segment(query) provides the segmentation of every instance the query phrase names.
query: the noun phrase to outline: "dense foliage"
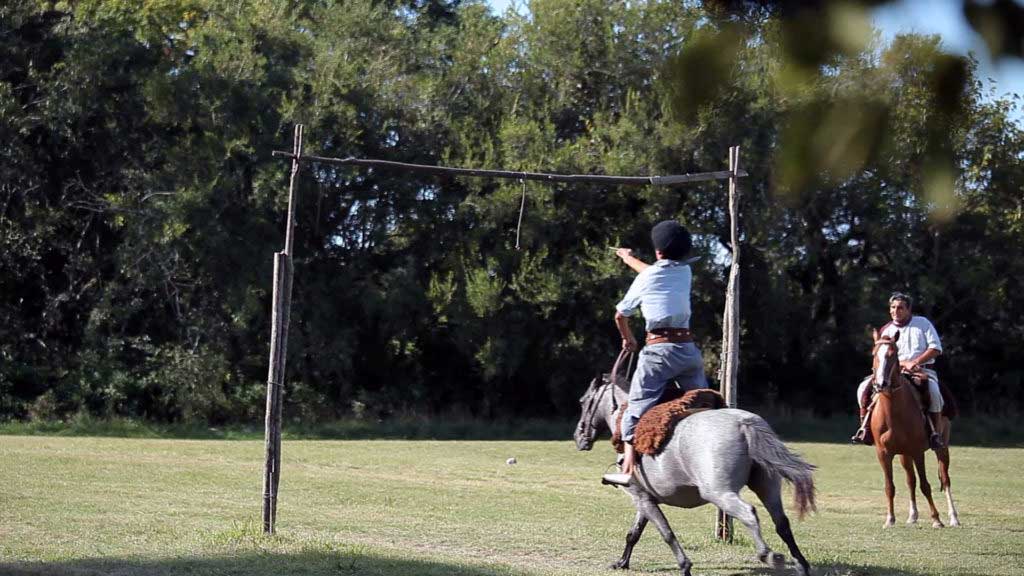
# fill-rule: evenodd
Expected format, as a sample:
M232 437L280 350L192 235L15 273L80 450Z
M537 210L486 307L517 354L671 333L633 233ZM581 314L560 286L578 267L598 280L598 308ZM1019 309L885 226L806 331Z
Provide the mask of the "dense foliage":
M769 3L531 0L526 11L496 15L474 0L84 0L4 3L0 16L0 417L56 418L80 411L163 420L259 422L267 371L272 253L282 248L289 167L270 152L290 149L293 125L305 124L307 153L448 165L596 174L668 174L725 169L728 146L741 145L744 180L740 401L824 412L852 410L852 390L868 367L866 326L885 323L888 292L908 290L944 336L943 373L967 409L1013 413L1024 407L1023 370L1013 359L1024 338L1024 134L1012 120L1015 100L984 98L971 61L944 55L936 38L905 36L880 46L864 13L849 3L796 16ZM729 249L724 186L720 182L675 189L555 185L436 177L323 165L301 173L285 417L306 420L401 413L502 417L567 415L592 374L608 368L618 344L611 311L632 277L607 247L632 246L650 261L647 231L660 218L679 217L697 234L693 322L711 375L716 375ZM515 247L521 195L527 195L520 250Z

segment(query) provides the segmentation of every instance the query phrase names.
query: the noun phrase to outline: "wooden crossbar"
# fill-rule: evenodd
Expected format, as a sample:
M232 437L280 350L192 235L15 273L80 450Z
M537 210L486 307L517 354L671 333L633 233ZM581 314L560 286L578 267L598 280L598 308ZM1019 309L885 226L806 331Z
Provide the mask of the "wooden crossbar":
M656 176L623 176L562 174L516 171L461 168L425 165L383 160L350 157L346 158L337 158L308 155L297 156L292 153L281 151L272 151L273 157L302 162L324 163L337 165L360 166L429 173L487 178L497 178L551 182L586 183L594 183L616 185L637 185L676 186L695 182L728 179L732 177L747 177L748 173L742 170L736 172L726 171L707 172L678 175Z

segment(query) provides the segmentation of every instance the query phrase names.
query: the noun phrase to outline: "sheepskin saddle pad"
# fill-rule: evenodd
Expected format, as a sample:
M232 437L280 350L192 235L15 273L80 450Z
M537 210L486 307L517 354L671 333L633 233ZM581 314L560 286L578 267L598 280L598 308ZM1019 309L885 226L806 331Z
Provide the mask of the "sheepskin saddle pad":
M637 452L647 455L654 455L660 452L673 433L676 425L679 421L695 413L710 409L726 408L725 400L719 392L708 389L698 389L685 392L681 397L675 396L670 392L663 396L659 403L643 414L634 431L634 447ZM616 425L612 438L612 442L617 452L622 452L624 447L621 437L621 417L629 403L624 403L616 419ZM666 396L671 398L666 401Z

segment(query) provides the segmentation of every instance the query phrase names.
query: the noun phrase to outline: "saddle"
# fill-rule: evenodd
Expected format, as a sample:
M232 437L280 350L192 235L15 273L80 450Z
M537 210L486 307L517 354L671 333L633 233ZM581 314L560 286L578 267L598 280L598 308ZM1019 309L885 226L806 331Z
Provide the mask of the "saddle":
M904 372L903 375L913 386L922 411L926 411L930 403L930 392L928 384L928 374L923 372L909 373ZM944 382L940 381L939 387L943 402L942 415L951 421L959 414L958 406L952 392ZM871 386L866 386L860 406L868 406L874 395Z
M691 415L701 411L726 407L725 400L719 392L708 389L699 389L685 392L673 386L668 386L657 404L642 415L634 431L633 445L636 451L645 455L655 455L662 450L667 440L671 437L678 422ZM628 403L624 403L618 415L611 441L617 452L622 453L624 449L624 444L621 438L621 420Z

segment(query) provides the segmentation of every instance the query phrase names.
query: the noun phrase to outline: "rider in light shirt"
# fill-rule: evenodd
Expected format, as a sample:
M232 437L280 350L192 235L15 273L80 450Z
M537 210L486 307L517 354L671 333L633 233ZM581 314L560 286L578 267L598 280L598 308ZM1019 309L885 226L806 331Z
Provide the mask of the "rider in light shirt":
M881 330L880 337L893 337L898 331L897 351L902 371L908 373L923 372L928 375L930 404L927 409L932 426L930 445L934 450L942 446L942 440L939 434L943 401L934 366L934 361L942 352L941 340L933 324L925 317L911 314L912 299L908 296L899 292L892 294L889 300L889 310L892 321ZM867 407L863 403L865 389L870 381L864 380L858 389L857 398L860 405L862 420ZM854 440L862 440L860 430Z
M629 325L629 318L639 309L644 317L647 334L645 347L641 350L630 388L628 406L622 418L622 438L625 445L620 474L605 474L604 483L628 485L634 469L636 455L633 445L633 431L641 416L659 400L668 382L674 379L685 390L707 387L701 352L694 343L689 328L692 271L686 258L693 244L689 232L675 220L661 222L653 227L651 233L657 261L649 265L632 256L630 249L620 248L616 253L624 262L638 273L627 293L616 307L615 322L621 336L623 349L635 352L639 347Z

